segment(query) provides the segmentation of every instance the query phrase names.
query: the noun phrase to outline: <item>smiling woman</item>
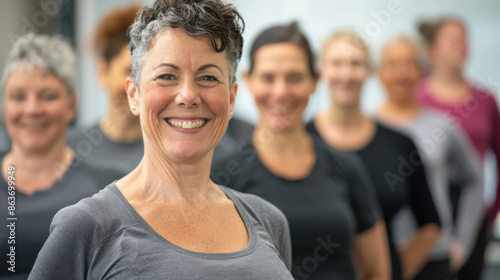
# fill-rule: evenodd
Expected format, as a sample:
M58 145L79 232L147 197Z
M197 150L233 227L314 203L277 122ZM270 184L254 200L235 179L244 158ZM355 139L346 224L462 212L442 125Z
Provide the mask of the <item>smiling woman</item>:
M8 217L17 219L14 240L6 239L11 234L6 226L0 227L0 278L17 279L26 279L47 237L51 221L57 211L97 192L106 184L124 175L104 168L98 169L75 157L73 151L66 145L65 134L68 124L74 118L76 100L74 90L76 72L74 55L70 44L60 38L29 34L16 41L9 55L3 75L2 85L6 125L9 136L12 140L12 149L5 154L0 154L0 160L2 164L2 172L0 178L0 218L5 221ZM18 257L13 264L15 273L10 272L7 267L7 260L13 260L6 254L13 251ZM7 201L12 207L15 202L15 217L9 216L7 209ZM15 197L8 191L14 189Z
M126 90L132 113L139 117L144 141L144 156L137 168L96 195L58 213L53 222L50 236L40 253L29 279L293 279L290 273L291 263L290 240L286 218L277 208L257 197L237 192L215 184L209 178L213 149L222 137L232 114L237 87L234 76L241 55L243 22L234 7L217 0L159 0L143 8L130 29L132 73L126 80Z

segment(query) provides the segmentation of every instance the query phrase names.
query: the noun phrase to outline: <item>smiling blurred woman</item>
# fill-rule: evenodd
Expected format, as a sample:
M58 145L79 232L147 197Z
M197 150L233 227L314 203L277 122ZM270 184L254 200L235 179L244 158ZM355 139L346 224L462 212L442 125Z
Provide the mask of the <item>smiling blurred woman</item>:
M381 107L377 113L377 118L384 123L409 135L420 149L423 162L426 168L429 181L429 185L440 216L442 227L442 234L433 250L430 260L414 280L438 280L451 278L450 267L456 271L465 261L472 247L476 231L480 223L482 211L482 182L478 159L464 135L460 133L434 113L419 106L414 94L414 90L421 74L420 62L418 58L418 49L411 39L399 36L385 45L381 54L379 73L379 78L387 92L387 100ZM395 227L396 235L411 236L415 228L413 218L406 212L402 212L396 220ZM453 226L448 177L453 177L455 185L461 189L462 194L459 205L459 214Z
M327 279L352 280L356 279L389 280L389 265L384 226L379 220L378 210L372 188L359 160L355 156L333 151L307 133L302 117L309 98L316 88L317 76L314 66L314 58L307 40L295 23L287 26L273 26L261 32L253 43L250 53L250 69L245 75L245 80L260 112L260 119L253 134L253 139L244 143L230 155L214 163L214 178L237 190L258 195L277 206L286 216L289 222L292 240L293 266L294 279Z
M30 34L21 38L15 43L7 61L3 76L4 108L7 131L12 141L12 149L6 154L0 154L2 165L2 177L0 181L0 199L2 207L0 215L5 222L8 216L7 206L9 185L15 184L15 216L18 220L15 230L15 243L7 239L10 234L6 226L0 228L0 279L26 279L34 263L38 253L48 236L50 222L57 211L97 192L103 186L124 175L105 169L97 169L75 157L73 152L66 144L65 138L66 128L75 115L75 58L71 46L65 41L59 38ZM15 246L15 273L8 271L10 246Z
M139 166L123 178L108 186L98 194L58 213L54 219L50 236L39 255L30 279L276 279L292 279L290 272L290 242L287 221L278 209L258 197L240 193L215 184L210 179L210 166L214 148L223 135L232 114L237 87L234 77L242 49L242 19L233 6L217 0L159 0L143 8L130 30L131 40L132 76L127 78L126 87L132 112L140 118L145 148L145 155Z
M377 197L382 209L387 230L391 255L392 279L410 279L416 275L426 262L440 231L440 220L429 187L417 148L410 138L376 122L363 114L360 107L362 85L370 73L369 52L367 44L357 34L350 31L340 31L330 36L323 45L321 61L321 72L329 87L332 104L326 112L320 114L308 125L308 129L327 143L337 149L354 152L360 156L374 183ZM415 235L411 236L407 245L398 252L394 243L392 228L394 218L399 211L409 206L418 223L418 230Z
M97 69L96 73L100 87L108 94L107 110L104 117L95 125L88 128L78 128L68 134L68 145L77 152L85 156L86 160L100 166L111 166L125 173L129 172L138 165L144 154L144 148L139 120L129 109L127 97L125 90L125 79L129 76L131 69L130 54L128 50L130 40L127 30L132 25L141 5L133 4L112 10L102 18L96 28L93 40L94 50L98 58ZM88 147L89 141L92 145L90 151Z

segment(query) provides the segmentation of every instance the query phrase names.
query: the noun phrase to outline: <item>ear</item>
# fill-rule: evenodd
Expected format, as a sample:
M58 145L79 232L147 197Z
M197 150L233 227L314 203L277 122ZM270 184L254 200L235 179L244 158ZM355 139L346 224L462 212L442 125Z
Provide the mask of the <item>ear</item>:
M97 64L97 71L98 83L101 88L107 88L108 80L107 78L108 64L104 58L100 58Z
M69 124L75 120L77 108L77 97L76 93L73 93L69 100L69 109L68 124Z
M230 94L230 111L231 113L234 109L235 101L238 87L238 83L236 82L235 82L231 85Z
M129 107L133 115L138 116L139 116L140 109L140 104L139 99L140 101L139 91L137 87L134 82L133 78L130 76L128 76L125 81L125 89L126 91L129 104ZM136 106L136 110L131 110L132 106Z

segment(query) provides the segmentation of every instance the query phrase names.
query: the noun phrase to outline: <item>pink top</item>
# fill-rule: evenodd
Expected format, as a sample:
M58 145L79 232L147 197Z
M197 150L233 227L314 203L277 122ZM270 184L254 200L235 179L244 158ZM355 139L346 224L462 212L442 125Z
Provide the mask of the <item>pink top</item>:
M416 88L418 101L425 106L445 113L447 117L454 121L468 136L481 159L482 164L486 152L489 148L495 153L497 160L497 174L500 174L500 113L495 99L486 89L474 86L472 96L467 102L454 104L445 104L435 99L430 92L427 78L424 78ZM500 209L500 178L497 183L496 200L489 211L490 217L494 218Z

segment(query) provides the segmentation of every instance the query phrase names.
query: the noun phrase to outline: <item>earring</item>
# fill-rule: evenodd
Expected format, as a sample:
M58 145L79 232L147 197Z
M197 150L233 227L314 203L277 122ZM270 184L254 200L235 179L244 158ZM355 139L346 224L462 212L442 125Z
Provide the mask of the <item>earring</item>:
M131 105L131 109L134 111L137 109L135 105Z
M230 112L229 115L230 120L233 116L233 112Z

